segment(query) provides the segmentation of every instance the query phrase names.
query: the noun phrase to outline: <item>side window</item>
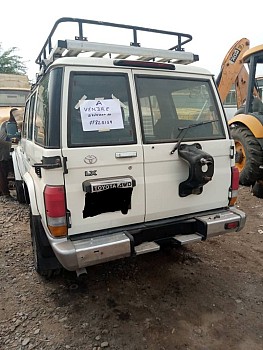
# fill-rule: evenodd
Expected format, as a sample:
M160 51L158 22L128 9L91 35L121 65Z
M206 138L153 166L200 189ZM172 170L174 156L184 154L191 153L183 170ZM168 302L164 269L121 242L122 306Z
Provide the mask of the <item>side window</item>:
M30 107L30 101L29 99L26 103L25 109L24 120L22 126L22 133L21 131L22 138L27 138L28 128L29 111Z
M34 138L35 142L41 145L45 146L46 142L46 132L48 120L49 103L48 84L49 80L49 76L46 76L40 84L38 88L36 103L35 117L34 130Z
M32 140L33 132L33 121L34 117L35 103L36 94L34 94L31 98L29 111L28 124L28 134L27 138L30 140Z

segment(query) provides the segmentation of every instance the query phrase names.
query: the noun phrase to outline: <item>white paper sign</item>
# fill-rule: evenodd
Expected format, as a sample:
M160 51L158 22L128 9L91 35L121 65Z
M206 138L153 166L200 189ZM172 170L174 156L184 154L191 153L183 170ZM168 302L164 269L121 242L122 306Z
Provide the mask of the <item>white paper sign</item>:
M80 106L80 110L83 130L86 131L103 130L118 129L122 129L124 128L121 110L120 103L119 99L100 99L96 100L89 100L81 101Z

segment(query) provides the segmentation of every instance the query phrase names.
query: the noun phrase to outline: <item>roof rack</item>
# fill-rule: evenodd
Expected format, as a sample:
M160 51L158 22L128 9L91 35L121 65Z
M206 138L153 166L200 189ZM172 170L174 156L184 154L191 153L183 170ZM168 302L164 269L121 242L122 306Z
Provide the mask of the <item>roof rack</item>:
M184 51L183 45L184 45L192 40L192 36L188 34L135 26L113 23L82 19L77 18L63 17L56 21L48 37L35 62L40 66L40 71L43 74L47 68L56 58L63 57L75 57L82 53L89 53L90 57L104 57L108 54L111 58L114 54L116 59L124 59L133 57L137 60L146 61L168 62L175 63L188 64L199 60L198 55ZM94 42L89 42L85 36L83 36L83 24L113 27L132 31L133 35L133 41L128 45L123 45L109 44ZM138 32L147 32L171 36L177 40L176 44L167 50L142 47L138 41ZM58 25L65 22L77 23L78 27L78 34L75 38L75 40L58 40L56 44L53 47L52 39Z

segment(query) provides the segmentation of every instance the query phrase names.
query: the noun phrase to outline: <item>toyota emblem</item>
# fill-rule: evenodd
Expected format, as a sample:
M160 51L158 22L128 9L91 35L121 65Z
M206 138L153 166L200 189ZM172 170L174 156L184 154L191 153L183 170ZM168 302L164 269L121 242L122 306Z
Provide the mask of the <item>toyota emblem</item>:
M93 155L89 155L84 158L84 162L87 164L93 164L97 162L97 157Z

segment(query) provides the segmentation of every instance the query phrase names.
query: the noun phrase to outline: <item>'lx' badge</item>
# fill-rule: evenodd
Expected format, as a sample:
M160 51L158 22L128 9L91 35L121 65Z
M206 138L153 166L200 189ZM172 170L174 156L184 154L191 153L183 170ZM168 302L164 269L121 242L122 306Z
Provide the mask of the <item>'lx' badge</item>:
M97 174L97 170L88 170L90 171L85 171L85 176L96 176Z

